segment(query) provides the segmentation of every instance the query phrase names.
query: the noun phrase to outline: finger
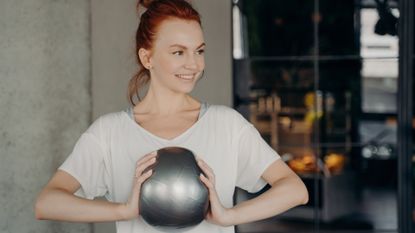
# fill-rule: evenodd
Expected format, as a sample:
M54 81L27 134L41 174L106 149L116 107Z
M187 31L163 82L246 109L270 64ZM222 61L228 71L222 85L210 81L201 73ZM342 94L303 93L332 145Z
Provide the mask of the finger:
M209 170L205 167L201 165L200 167L204 176L205 176L209 179L214 180L213 177L214 179L214 174Z
M199 162L200 166L202 166L208 170L213 174L213 169L211 168L210 167L206 162L201 159L199 161L198 159L198 164Z
M147 171L151 165L153 165L157 160L157 158L155 157L152 158L144 162L137 165L135 172L135 176L138 177L143 173L147 172Z
M137 177L141 176L144 171L150 166L156 162L158 160L154 157L150 159L145 162L140 164L136 167L135 176Z
M136 165L138 165L147 161L157 156L157 151L152 151L154 152L151 152L145 155L139 159L136 163Z
M138 177L137 176L136 184L139 184L141 187L141 184L145 181L152 175L153 171L151 168L150 170L149 170Z
M132 197L133 201L137 201L140 195L141 187L141 186L152 174L152 170L150 170L140 176L136 178L135 179L134 186L132 192Z
M204 184L205 184L208 189L209 195L209 199L211 203L211 209L214 208L215 208L215 206L219 204L220 205L219 197L216 191L214 183L213 183L207 178L201 174L200 177L200 178Z
M214 182L215 182L215 176L213 171L206 163L202 161L198 161L198 163L199 167L200 167L207 177L208 178Z
M212 189L214 189L214 185L207 177L202 174L200 174L200 178L201 180L206 186L209 190Z
M135 177L135 182L133 190L133 192L138 193L140 192L141 186L152 174L153 172L154 171L150 170L144 173L140 176L136 178Z

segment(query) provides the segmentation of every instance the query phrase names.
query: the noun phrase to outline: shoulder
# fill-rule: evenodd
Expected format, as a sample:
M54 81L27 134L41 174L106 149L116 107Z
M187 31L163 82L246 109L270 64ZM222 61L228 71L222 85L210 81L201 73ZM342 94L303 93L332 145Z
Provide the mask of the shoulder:
M111 132L114 127L116 127L120 126L122 122L125 118L125 112L121 111L117 112L113 112L104 114L96 118L89 127L86 131L86 132L94 135L100 138L107 134L109 132Z
M99 122L101 124L112 124L123 119L124 119L124 117L127 113L124 111L120 111L116 112L113 112L104 114L98 117L95 121L95 122Z
M234 109L230 107L222 105L210 105L209 107L209 111L211 111L211 115L212 115L218 120L225 123L225 124L237 127L241 127L252 124L244 117L244 116Z
M230 107L223 105L209 105L209 111L212 111L216 113L214 114L218 114L223 116L236 117L240 116L239 112L238 112L234 109Z

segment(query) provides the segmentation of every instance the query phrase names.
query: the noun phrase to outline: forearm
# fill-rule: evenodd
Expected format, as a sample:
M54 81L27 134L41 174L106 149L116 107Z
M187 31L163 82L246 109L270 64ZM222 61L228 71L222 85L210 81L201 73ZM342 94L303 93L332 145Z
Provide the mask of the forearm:
M257 197L240 203L231 209L232 213L234 225L246 223L268 218L286 211L289 209L299 205L307 203L308 199L308 193L303 183L297 177L289 177L281 180L272 185L270 189Z
M35 208L36 216L37 219L59 220L73 222L96 222L111 221L124 220L123 209L125 206L119 203L113 203L102 200L91 200L78 197L63 190L55 189L51 189L47 190L44 190L37 200Z

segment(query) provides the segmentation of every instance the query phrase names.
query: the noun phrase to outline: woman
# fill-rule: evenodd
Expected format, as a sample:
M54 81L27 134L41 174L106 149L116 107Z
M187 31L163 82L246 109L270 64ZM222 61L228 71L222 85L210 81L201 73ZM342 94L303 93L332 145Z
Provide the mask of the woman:
M188 2L181 0L139 1L148 9L142 14L136 37L137 57L141 70L129 83L129 97L132 107L124 111L104 115L97 119L79 139L72 152L40 194L35 206L37 218L78 222L117 221L117 232L156 232L139 217L139 197L141 184L151 175L151 170L143 173L145 169L155 162L155 151L161 148L171 146L180 146L190 149L198 155L198 164L206 175L199 178L209 189L210 209L205 221L188 232L234 232L234 225L255 221L276 215L293 207L307 202L308 194L304 185L297 175L289 169L276 152L269 147L255 128L238 113L231 108L201 103L189 95L197 82L203 76L205 44L199 15ZM233 206L232 199L235 185L250 192L258 191L267 183L273 187L258 197ZM147 94L141 101L137 92L144 84L149 84ZM94 200L94 197L106 195L108 201ZM136 104L134 97L140 100Z

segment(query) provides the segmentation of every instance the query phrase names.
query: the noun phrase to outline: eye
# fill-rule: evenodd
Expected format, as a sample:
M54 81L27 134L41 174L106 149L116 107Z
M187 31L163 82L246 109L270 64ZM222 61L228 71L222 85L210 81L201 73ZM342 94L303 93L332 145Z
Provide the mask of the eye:
M183 55L183 51L176 51L171 54L176 55L180 55L178 56Z
M200 55L204 54L205 50L204 52L204 49L201 49L196 52L196 53Z

